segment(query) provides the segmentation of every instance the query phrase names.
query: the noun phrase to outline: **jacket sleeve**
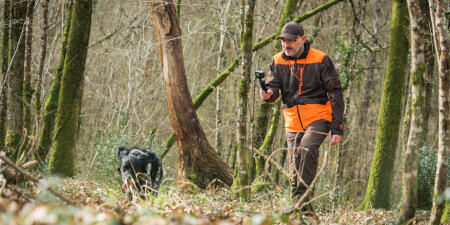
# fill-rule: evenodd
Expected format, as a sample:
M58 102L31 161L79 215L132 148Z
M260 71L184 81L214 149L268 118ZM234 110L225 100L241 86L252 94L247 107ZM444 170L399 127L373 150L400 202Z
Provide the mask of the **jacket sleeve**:
M325 56L320 66L320 71L321 79L327 92L328 92L328 96L330 100L332 109L332 115L331 134L343 135L343 124L344 108L343 91L341 83L339 77L335 68L331 60L328 56Z
M269 70L266 81L266 86L271 89L272 89L273 93L273 94L270 99L264 101L271 103L275 101L279 96L279 91L281 87L281 79L278 74L275 67L277 67L276 66L273 59L272 59L269 65Z

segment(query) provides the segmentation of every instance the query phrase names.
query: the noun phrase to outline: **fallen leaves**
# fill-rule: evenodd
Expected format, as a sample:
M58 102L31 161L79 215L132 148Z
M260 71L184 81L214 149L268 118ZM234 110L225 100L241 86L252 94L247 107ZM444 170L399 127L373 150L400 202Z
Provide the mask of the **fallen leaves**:
M37 188L21 188L9 185L0 191L0 224L14 225L19 224L29 225L40 224L75 224L79 225L96 224L138 224L200 225L206 224L225 225L237 224L248 225L295 224L387 224L395 222L396 214L392 211L375 210L359 211L344 209L337 209L334 214L321 212L316 213L319 221L313 218L282 215L282 210L290 206L286 190L279 190L266 194L261 193L256 200L245 202L232 198L232 193L225 189L200 191L196 193L181 193L174 187L166 186L157 198L151 198L145 201L141 200L127 201L121 187L110 187L100 184L72 179L65 179L58 182L53 181L48 183L80 203L80 207L69 206L57 200L53 201L44 201L41 196L47 196L44 190ZM427 212L422 212L417 215L416 224L425 224L428 217Z

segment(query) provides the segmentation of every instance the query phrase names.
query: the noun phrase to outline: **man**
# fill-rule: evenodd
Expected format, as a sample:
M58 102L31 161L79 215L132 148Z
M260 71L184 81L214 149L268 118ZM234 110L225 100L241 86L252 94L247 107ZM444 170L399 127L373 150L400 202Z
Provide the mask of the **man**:
M305 36L302 25L295 22L290 22L283 27L281 33L277 38L281 40L283 51L273 56L270 66L270 71L266 83L268 88L267 93L260 89L260 97L267 102L274 102L279 96L279 91L281 91L283 113L285 121L285 128L288 146L290 150L290 179L292 200L296 210L311 199L312 190L307 191L311 194L302 198L315 176L318 167L319 147L330 131L329 139L332 146L340 142L342 138L344 105L341 84L335 68L329 57L324 53L311 47ZM306 205L301 211L313 210L310 205Z

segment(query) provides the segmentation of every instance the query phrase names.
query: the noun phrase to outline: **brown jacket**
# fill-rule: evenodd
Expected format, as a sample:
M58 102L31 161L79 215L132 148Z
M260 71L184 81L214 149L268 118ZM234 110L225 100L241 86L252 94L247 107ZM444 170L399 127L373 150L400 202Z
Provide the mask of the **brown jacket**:
M267 86L273 90L273 94L267 102L274 102L279 96L279 89L281 92L283 107L283 112L285 119L285 127L287 131L296 132L302 132L310 123L320 119L325 119L331 122L331 134L343 135L343 123L344 103L342 93L343 92L339 77L331 60L325 53L310 47L309 42L305 42L305 49L301 56L296 60L292 57L286 56L282 51L273 57L270 65L270 71L266 82Z

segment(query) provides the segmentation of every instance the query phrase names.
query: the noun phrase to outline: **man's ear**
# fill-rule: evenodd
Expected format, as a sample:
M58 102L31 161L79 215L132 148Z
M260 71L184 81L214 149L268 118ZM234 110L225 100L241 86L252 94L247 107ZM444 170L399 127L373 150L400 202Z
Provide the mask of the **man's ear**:
M300 37L303 43L305 42L307 38L306 35L304 35Z
M121 156L126 153L128 150L126 147L122 146L120 146L117 151L117 155L119 159L123 157Z

